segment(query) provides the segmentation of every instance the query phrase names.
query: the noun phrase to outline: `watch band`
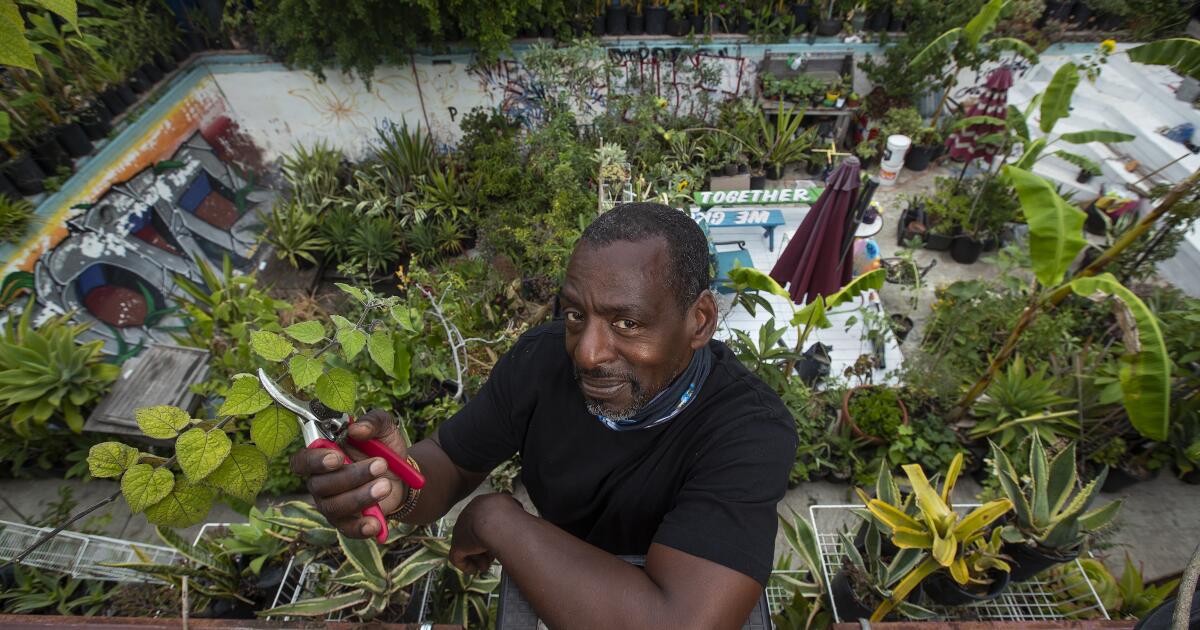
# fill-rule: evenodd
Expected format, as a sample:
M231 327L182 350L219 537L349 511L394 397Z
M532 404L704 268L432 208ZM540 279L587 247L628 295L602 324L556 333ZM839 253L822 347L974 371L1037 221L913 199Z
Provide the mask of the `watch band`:
M406 499L402 505L396 511L391 514L391 517L396 519L401 520L413 511L418 503L421 492L421 488L414 488L410 486L407 489L407 494ZM408 464L419 473L421 472L419 464L410 455L406 459Z

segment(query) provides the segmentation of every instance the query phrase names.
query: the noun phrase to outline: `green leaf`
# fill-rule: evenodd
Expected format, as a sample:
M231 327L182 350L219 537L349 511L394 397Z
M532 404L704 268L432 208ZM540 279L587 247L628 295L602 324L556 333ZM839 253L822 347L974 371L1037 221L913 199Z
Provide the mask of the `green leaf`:
M366 334L356 328L339 328L335 335L337 341L341 346L345 357L348 361L353 359L363 348L367 340Z
M415 332L416 330L408 309L403 305L398 305L390 307L390 314L393 320L403 329L410 332Z
M203 521L211 509L214 493L212 489L191 483L185 479L177 479L170 493L162 500L146 509L145 513L148 521L155 524L178 528L190 527Z
M224 416L229 415L249 415L254 414L272 404L272 400L256 377L247 375L237 377L226 394L226 399L218 411L218 415Z
M323 372L323 362L304 354L296 354L291 357L288 365L290 374L297 389L303 389L316 382Z
M332 613L341 610L363 603L369 599L368 593L362 589L356 589L343 594L332 596L323 596L302 600L276 607L261 613L261 615L279 617L286 616L309 617L326 617Z
M207 477L206 482L216 487L229 495L247 502L253 502L267 478L267 460L265 455L252 445L240 444L232 447L228 457Z
M251 422L251 438L255 444L267 457L272 458L284 451L289 444L300 435L300 431L297 419L293 413L277 406L270 406L257 414Z
M346 329L352 329L356 327L354 323L350 321L346 318L340 315L331 315L331 320L335 323L335 328L339 331Z
M206 431L200 428L194 428L178 436L176 443L176 456L181 468L190 481L196 482L201 481L218 468L230 453L232 445L230 438L222 431L217 429Z
M78 24L76 0L36 0L42 7L58 15L74 26Z
M1047 145L1047 139L1044 137L1025 143L1024 150L1022 156L1014 165L1015 167L1027 170L1032 169L1033 164L1037 162L1041 155Z
M365 303L368 299L365 293L361 289L342 283L335 283L335 286L361 303Z
M295 349L293 345L280 335L266 331L258 330L251 333L251 346L255 353L267 360L273 362L280 362L287 358Z
M1010 0L989 0L967 24L963 29L963 36L970 49L974 50L978 45L983 37L994 29L1002 11L1008 4Z
M869 290L877 290L882 287L886 277L886 270L878 269L858 276L836 293L829 296L819 296L803 308L796 311L790 323L794 326L802 327L802 333L811 328L822 329L832 325L826 316L827 310L835 307Z
M1102 507L1084 514L1079 517L1079 523L1082 529L1087 532L1093 532L1098 531L1108 526L1114 519L1122 504L1122 500L1116 500L1107 504Z
M316 386L316 393L319 400L331 409L348 413L353 411L356 398L356 391L357 383L355 377L349 372L342 368L333 368L318 379Z
M134 448L118 442L112 441L94 445L89 450L87 459L90 473L95 478L108 478L121 476L127 469L136 464L138 457L138 450Z
M37 68L35 57L25 35L24 20L13 0L0 0L0 64L28 69L40 74Z
M1126 142L1134 140L1136 136L1120 132L1107 130L1087 130L1089 131L1071 132L1063 133L1058 138L1062 140L1074 144L1083 144L1091 142L1113 143L1122 142Z
M1007 105L1007 111L1006 122L1008 127L1014 131L1022 140L1028 142L1030 138L1027 121L1023 113L1018 108L1013 105Z
M730 284L737 292L749 290L758 291L764 291L782 297L790 299L791 295L767 274L755 268L736 266L728 272Z
M998 118L991 116L981 115L977 116L966 117L959 120L952 125L951 130L957 130L976 125L986 125L997 126L1002 128L1008 126L1005 119Z
M378 330L371 334L367 345L369 354L373 361L390 376L394 375L394 366L395 357L394 346L392 336L388 331Z
M148 464L137 464L130 467L121 480L121 490L131 510L135 513L141 512L163 500L169 495L175 484L175 479L171 471L163 467L155 467Z
M173 406L164 405L137 409L135 413L135 418L141 431L149 437L157 439L174 439L180 431L188 427L191 422L190 414L183 410Z
M1017 191L1026 221L1029 226L1029 249L1034 273L1043 286L1051 287L1060 284L1068 268L1078 253L1087 244L1081 232L1087 215L1063 201L1048 181L1033 173L1007 164L1003 170Z
M317 321L310 320L294 324L289 326L284 329L285 333L297 341L307 344L314 344L319 342L325 338L325 330L322 324Z
M1200 41L1193 38L1169 38L1137 46L1126 51L1132 61L1152 65L1168 65L1178 73L1200 80Z
M1077 66L1073 63L1068 62L1059 67L1045 90L1041 106L1039 126L1043 132L1049 134L1059 119L1069 116L1071 99L1080 79Z
M1070 284L1072 289L1077 295L1088 296L1099 293L1114 297L1118 300L1117 321L1122 329L1122 338L1125 351L1119 373L1124 407L1134 428L1142 435L1152 440L1163 441L1167 439L1170 417L1171 363L1157 318L1144 302L1108 272L1093 277L1077 279Z
M1099 164L1081 155L1061 150L1058 150L1051 154L1078 167L1083 171L1099 176L1102 172Z
M949 53L961 37L963 32L963 28L951 28L931 42L908 62L909 67L916 68L924 68L927 63L935 60L939 62L936 67L930 69L936 74L949 59Z
M988 41L989 52L995 53L1001 51L1009 51L1014 52L1028 60L1032 64L1037 65L1039 57L1035 49L1021 39L1008 37L999 37Z

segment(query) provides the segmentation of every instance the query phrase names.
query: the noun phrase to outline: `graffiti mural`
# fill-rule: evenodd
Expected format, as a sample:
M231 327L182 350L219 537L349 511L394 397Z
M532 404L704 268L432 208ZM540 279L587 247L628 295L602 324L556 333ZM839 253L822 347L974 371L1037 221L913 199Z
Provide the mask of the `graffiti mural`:
M738 53L731 53L727 48L709 49L691 49L668 47L651 47L644 45L634 48L609 48L609 59L618 67L608 91L614 94L650 93L667 99L674 113L703 116L710 114L710 108L721 101L741 95L752 90L757 72L757 64Z
M42 317L73 311L75 320L94 324L82 340L103 339L106 352L126 358L150 342L172 343L171 333L184 325L170 299L176 290L173 278L177 275L200 281L196 259L218 266L228 256L236 268L248 269L257 248L258 210L268 208L275 194L258 186L256 176L220 156L198 131L185 141L174 154L114 186L93 203L78 206L78 213L67 220L68 236L39 259L34 269L34 291Z

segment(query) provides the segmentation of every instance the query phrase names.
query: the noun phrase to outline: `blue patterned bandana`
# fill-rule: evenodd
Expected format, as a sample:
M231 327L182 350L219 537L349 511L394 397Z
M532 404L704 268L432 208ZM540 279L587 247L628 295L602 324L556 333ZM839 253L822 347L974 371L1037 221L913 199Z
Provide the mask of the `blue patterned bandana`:
M621 420L616 420L600 415L596 416L605 426L614 431L625 431L650 428L664 424L681 413L697 396L711 370L713 359L712 351L706 345L694 353L689 365L673 382L630 418Z

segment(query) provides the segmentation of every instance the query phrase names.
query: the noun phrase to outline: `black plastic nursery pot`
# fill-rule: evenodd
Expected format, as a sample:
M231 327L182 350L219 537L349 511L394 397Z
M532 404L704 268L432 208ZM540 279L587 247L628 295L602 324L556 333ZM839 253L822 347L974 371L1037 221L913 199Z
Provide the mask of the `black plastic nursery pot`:
M156 54L154 58L154 63L164 76L177 68L177 64L173 58L173 57L160 54Z
M701 14L689 16L690 27L692 32L698 35L704 33L705 25L705 16Z
M891 19L892 14L890 6L885 6L869 15L866 24L867 30L874 32L880 32L886 30Z
M1089 205L1086 211L1087 216L1085 220L1084 228L1089 233L1098 236L1103 236L1107 233L1109 222L1103 212L1097 208L1094 203Z
M115 87L111 87L98 95L108 109L114 115L121 114L128 106L124 100L120 96Z
M750 180L750 188L753 190L761 190L765 189L766 181L766 175L751 175Z
M914 322L912 318L906 315L899 313L894 313L889 316L891 321L891 328L896 338L898 343L903 344L907 337L914 327Z
M1089 182L1093 179L1094 175L1090 172L1086 170L1081 170L1076 178L1076 182L1081 184L1085 184Z
M1092 22L1093 10L1084 2L1076 2L1071 19L1077 29L1086 30L1092 28Z
M985 594L966 590L956 582L944 571L938 571L929 576L921 585L922 591L927 598L938 604L946 606L958 606L991 600L1002 594L1009 584L1011 579L1010 574L1002 571L994 571L989 574L994 580Z
M111 122L111 118L105 108L98 104L96 104L81 113L79 123L90 140L99 140L105 138L112 128Z
M163 74L153 61L150 61L139 67L139 70L150 80L151 84L156 83L163 78Z
M663 35L666 31L666 25L668 13L666 7L647 7L644 9L645 31L646 35Z
M961 264L974 264L979 258L983 249L983 242L971 236L963 234L956 237L951 247L951 257L957 262Z
M31 149L32 156L42 171L48 174L54 174L60 166L70 165L70 159L65 149L60 145L53 132L49 132L38 139Z
M910 171L919 172L925 171L936 154L938 146L917 145L913 145L909 151L905 158L904 166Z
M1009 563L1011 567L1010 576L1012 582L1021 582L1029 579L1053 566L1074 560L1079 554L1078 550L1061 554L1046 551L1031 545L1020 543L1005 543L1002 548L1002 554L1012 559Z
M0 195L12 198L18 198L22 196L22 194L5 174L0 169ZM4 165L0 165L1 169Z
M1157 477L1162 469L1146 470L1131 470L1122 466L1118 466L1109 469L1108 474L1102 487L1102 492L1111 493L1119 492L1138 483L1148 481Z
M783 179L784 173L784 167L777 165L771 164L766 167L766 178L770 180L779 180Z
M940 233L930 232L925 235L924 248L935 251L947 251L951 249L955 239L955 235Z
M555 39L556 35L556 30L553 26L549 25L543 25L540 30L540 37L547 39Z
M137 102L137 96L133 89L133 85L134 81L132 79L116 87L116 92L119 97L125 104L126 108L133 105Z
M734 163L730 163L723 166L722 173L725 176L734 176L738 174L738 165Z
M43 181L46 177L45 173L38 165L28 152L23 152L0 165L0 168L18 191L23 194L28 195L38 194L44 191Z
M805 3L795 3L790 6L794 21L794 28L796 32L807 32L810 16L811 8L809 4Z
M70 157L75 158L87 155L92 151L93 147L92 143L82 126L78 123L69 123L57 127L55 131L57 140L62 146Z
M140 94L145 92L151 87L152 82L141 67L132 73L128 84L135 94Z
M635 13L628 14L627 29L629 35L640 35L645 33L645 19L643 15Z
M175 62L180 63L189 57L191 53L190 49L182 42L177 42L171 46L171 55Z
M677 37L681 37L686 35L690 28L690 20L683 18L678 18L672 17L667 20L666 24L667 34Z
M627 34L628 20L628 12L626 8L609 6L607 10L606 15L606 25L605 30L608 35L622 36Z
M831 596L838 616L842 622L848 622L860 619L869 619L872 613L871 609L858 598L854 591L848 570L843 567L834 577L830 585Z
M842 21L838 19L823 19L818 22L817 29L817 35L826 37L835 36L840 33L842 25Z

